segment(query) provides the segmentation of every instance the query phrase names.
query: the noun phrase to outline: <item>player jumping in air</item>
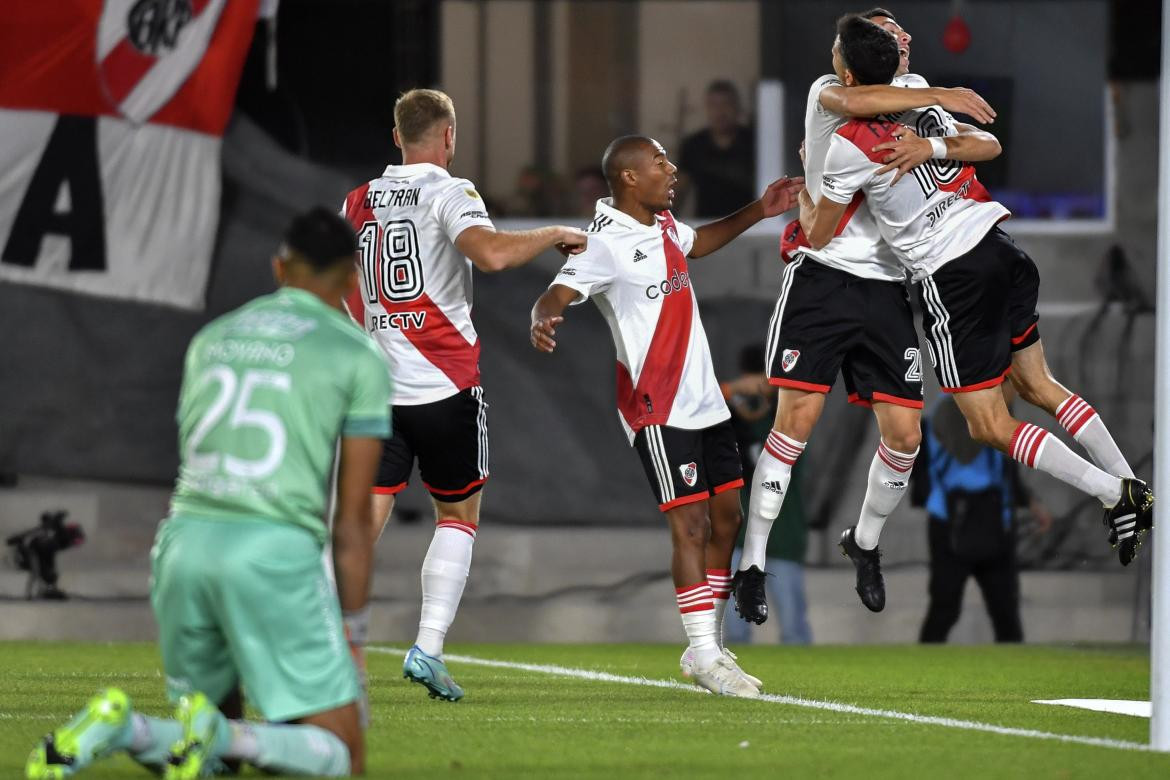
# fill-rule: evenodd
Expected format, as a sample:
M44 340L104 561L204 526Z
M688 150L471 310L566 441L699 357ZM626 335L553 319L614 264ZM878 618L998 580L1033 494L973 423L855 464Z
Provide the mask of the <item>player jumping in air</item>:
M740 461L728 410L716 380L688 269L688 258L699 258L718 250L760 220L780 214L793 206L803 180L782 178L768 187L761 198L728 217L692 230L671 215L677 169L658 142L642 136L624 136L610 143L602 162L612 197L598 201L587 250L571 258L532 309L531 342L538 351L553 352L556 330L568 305L592 298L610 326L617 353L617 399L620 421L641 458L649 483L670 526L673 548L671 569L684 628L691 641L681 660L682 671L708 690L719 694L758 697L761 682L745 674L721 645L721 624L730 590L730 562L741 519L739 489L743 483Z
M766 338L768 380L779 389L774 427L758 460L751 490L743 555L732 585L737 609L746 620L761 624L768 618L764 566L768 536L782 506L794 466L823 411L826 396L841 371L851 402L872 408L882 437L869 466L867 487L857 524L844 532L840 546L856 566L856 590L865 606L876 613L886 606L878 543L882 527L904 495L919 446L922 393L919 343L904 285L905 270L883 241L864 199L858 196L846 211L829 242L816 250L789 238L782 288ZM923 78L908 73L910 35L899 28L888 11L874 8L865 15L896 28L902 57L895 83L847 89L836 73L818 78L808 92L802 153L808 189L813 198L819 198L825 154L835 133L852 116L870 116L938 104L991 121L995 112L972 90L931 88ZM787 239L797 222L785 230Z
M481 491L489 475L487 409L479 371L480 344L471 318L472 266L488 273L521 266L551 247L567 253L581 251L587 242L583 231L558 225L520 232L496 231L478 192L470 181L452 177L447 170L455 154L456 122L452 100L441 91L418 89L403 93L394 106L394 142L402 151L403 165L389 165L381 176L350 192L341 213L358 234L361 267L360 288L348 301L351 313L372 334L388 358L395 381L392 437L386 441L372 501L379 532L388 520L396 494L405 488L415 460L435 506L436 530L422 566L422 605L417 639L404 661L403 676L426 687L432 697L455 702L464 692L454 681L442 659L445 636L455 617L468 576L480 515Z
M812 248L824 247L856 196L862 192L885 240L916 281L932 358L942 390L953 394L974 438L1099 499L1105 508L1104 519L1123 566L1133 561L1144 533L1152 527L1153 493L1135 475L1099 416L1089 404L1054 379L1044 357L1036 312L1039 278L1035 264L997 225L1011 215L976 179L974 168L956 159L991 159L1001 151L994 136L956 123L948 113L935 108L898 117L898 121L852 120L835 133L826 157L820 200L802 197L800 219ZM898 67L899 55L895 36L854 15L838 21L838 74L846 85L888 84ZM1089 454L1091 464L1042 428L1012 418L999 387L1008 376L1023 399L1053 415ZM887 169L888 148L903 162L897 174Z
M368 597L374 528L368 498L383 438L389 431L390 378L378 347L343 313L342 299L356 283L353 261L356 244L348 224L323 208L293 220L273 267L281 288L213 321L196 334L187 352L178 409L181 466L169 517L160 525L152 552L151 602L159 627L159 642L168 695L179 703L174 721L136 713L125 693L113 688L99 693L73 720L49 734L32 752L26 767L27 778L68 778L109 754L124 751L141 764L175 780L211 775L225 761L245 761L270 772L315 776L343 776L364 771L364 743L358 707L362 697L356 665L368 624ZM321 558L328 537L326 493L337 461L337 508L331 533L336 593ZM267 723L229 721L220 709L241 713L240 687Z

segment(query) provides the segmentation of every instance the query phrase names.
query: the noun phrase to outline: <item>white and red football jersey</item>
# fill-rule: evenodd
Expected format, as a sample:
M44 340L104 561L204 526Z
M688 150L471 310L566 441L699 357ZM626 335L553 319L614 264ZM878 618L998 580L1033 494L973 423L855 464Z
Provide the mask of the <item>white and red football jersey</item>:
M876 176L886 152L872 153L873 146L893 139L892 134L903 124L913 127L921 137L941 137L958 134L953 116L936 106L907 112L894 120L850 120L834 134L825 162L821 195L837 203L852 203L857 194L863 194L885 241L911 273L913 281L919 281L949 261L969 252L997 223L1011 216L1009 210L994 200L977 179L973 165L956 161L931 159L911 170L891 187L894 171Z
M455 241L463 230L475 226L493 227L483 201L470 181L452 177L445 169L429 163L387 166L382 176L348 193L341 213L357 232L360 256L360 288L346 301L351 313L377 341L387 355L394 385L394 405L417 405L438 401L479 383L479 341L471 319L472 263L455 248Z
M905 273L896 255L882 239L879 229L862 193L856 192L831 241L818 251L802 247L801 252L823 264L863 278L896 281L903 281ZM833 138L849 118L829 111L819 101L823 90L832 86L843 86L837 76L830 74L815 80L808 93L805 118L805 171L806 187L814 203L819 201L824 181L825 161ZM893 86L922 88L930 86L923 78L913 74L907 74L893 80Z
M689 274L686 256L695 241L694 229L674 219L669 210L658 214L654 225L647 226L611 206L609 198L598 201L595 218L588 227L589 238L587 250L569 258L553 282L579 292L578 304L591 297L611 329L617 356L617 400L619 416L632 444L636 431L651 424L696 430L710 427L731 417L715 376L710 353Z

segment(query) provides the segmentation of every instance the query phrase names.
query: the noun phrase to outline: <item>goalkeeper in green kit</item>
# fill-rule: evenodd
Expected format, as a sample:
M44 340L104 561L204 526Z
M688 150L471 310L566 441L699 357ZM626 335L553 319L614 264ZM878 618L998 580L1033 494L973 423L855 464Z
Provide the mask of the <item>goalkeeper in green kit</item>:
M316 209L293 220L273 267L281 288L211 322L196 335L187 351L178 414L181 466L169 516L160 526L152 553L151 601L157 620L168 696L178 704L174 721L135 713L125 693L111 688L96 695L74 719L45 737L34 749L25 768L28 778L62 778L74 775L98 759L119 751L174 780L212 775L226 762L244 761L271 772L313 776L342 776L364 772L361 683L374 529L368 498L389 426L390 377L379 348L342 312L342 299L356 283L353 228L327 209ZM325 568L322 549L331 536L325 511L336 462L336 508L331 535L336 593ZM240 693L268 722L228 721L219 708L239 710Z

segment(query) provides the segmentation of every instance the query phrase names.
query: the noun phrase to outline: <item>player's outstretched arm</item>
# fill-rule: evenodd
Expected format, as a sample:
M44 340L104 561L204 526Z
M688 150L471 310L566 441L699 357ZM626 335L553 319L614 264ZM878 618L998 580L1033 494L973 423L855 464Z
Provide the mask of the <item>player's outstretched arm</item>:
M811 249L820 250L831 241L848 204L840 203L822 196L819 202L814 205L807 191L802 191L799 196L800 214L800 221Z
M938 138L925 138L918 136L914 130L904 126L894 133L895 140L882 143L873 147L873 152L888 151L883 167L877 170L875 175L880 175L892 170L898 170L890 186L895 183L908 171L931 158L946 159L967 162L979 162L997 158L1002 150L997 138L992 134L967 124L955 123L960 134Z
M498 231L486 226L469 227L461 232L455 242L456 248L474 264L479 270L490 273L522 266L547 249L554 248L566 255L581 253L587 246L587 236L583 231L570 227L557 225L522 231Z
M895 114L914 109L937 105L952 113L961 113L970 116L980 123L989 124L994 121L997 112L975 91L962 87L950 88L928 87L897 87L890 85L867 85L854 87L834 86L825 87L819 94L818 100L825 109L841 116L857 118L871 117L883 114Z
M804 190L804 177L783 177L770 184L760 198L728 216L714 222L696 228L694 243L687 257L699 258L718 250L748 229L763 219L779 215L796 205L796 195Z
M556 346L555 336L556 328L564 319L563 312L579 295L577 291L563 285L554 284L537 300L531 312L530 342L536 350L549 353L553 352Z

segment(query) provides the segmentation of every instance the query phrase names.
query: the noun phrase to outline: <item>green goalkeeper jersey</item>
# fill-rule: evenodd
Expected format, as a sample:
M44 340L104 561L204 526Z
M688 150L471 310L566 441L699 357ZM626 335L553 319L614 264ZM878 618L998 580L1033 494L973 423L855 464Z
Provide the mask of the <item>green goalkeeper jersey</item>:
M177 414L181 467L171 506L171 513L234 518L258 518L306 527L323 543L327 539L326 509L338 437L389 437L391 386L387 363L375 343L346 316L306 290L285 287L213 320L194 337L187 352Z

